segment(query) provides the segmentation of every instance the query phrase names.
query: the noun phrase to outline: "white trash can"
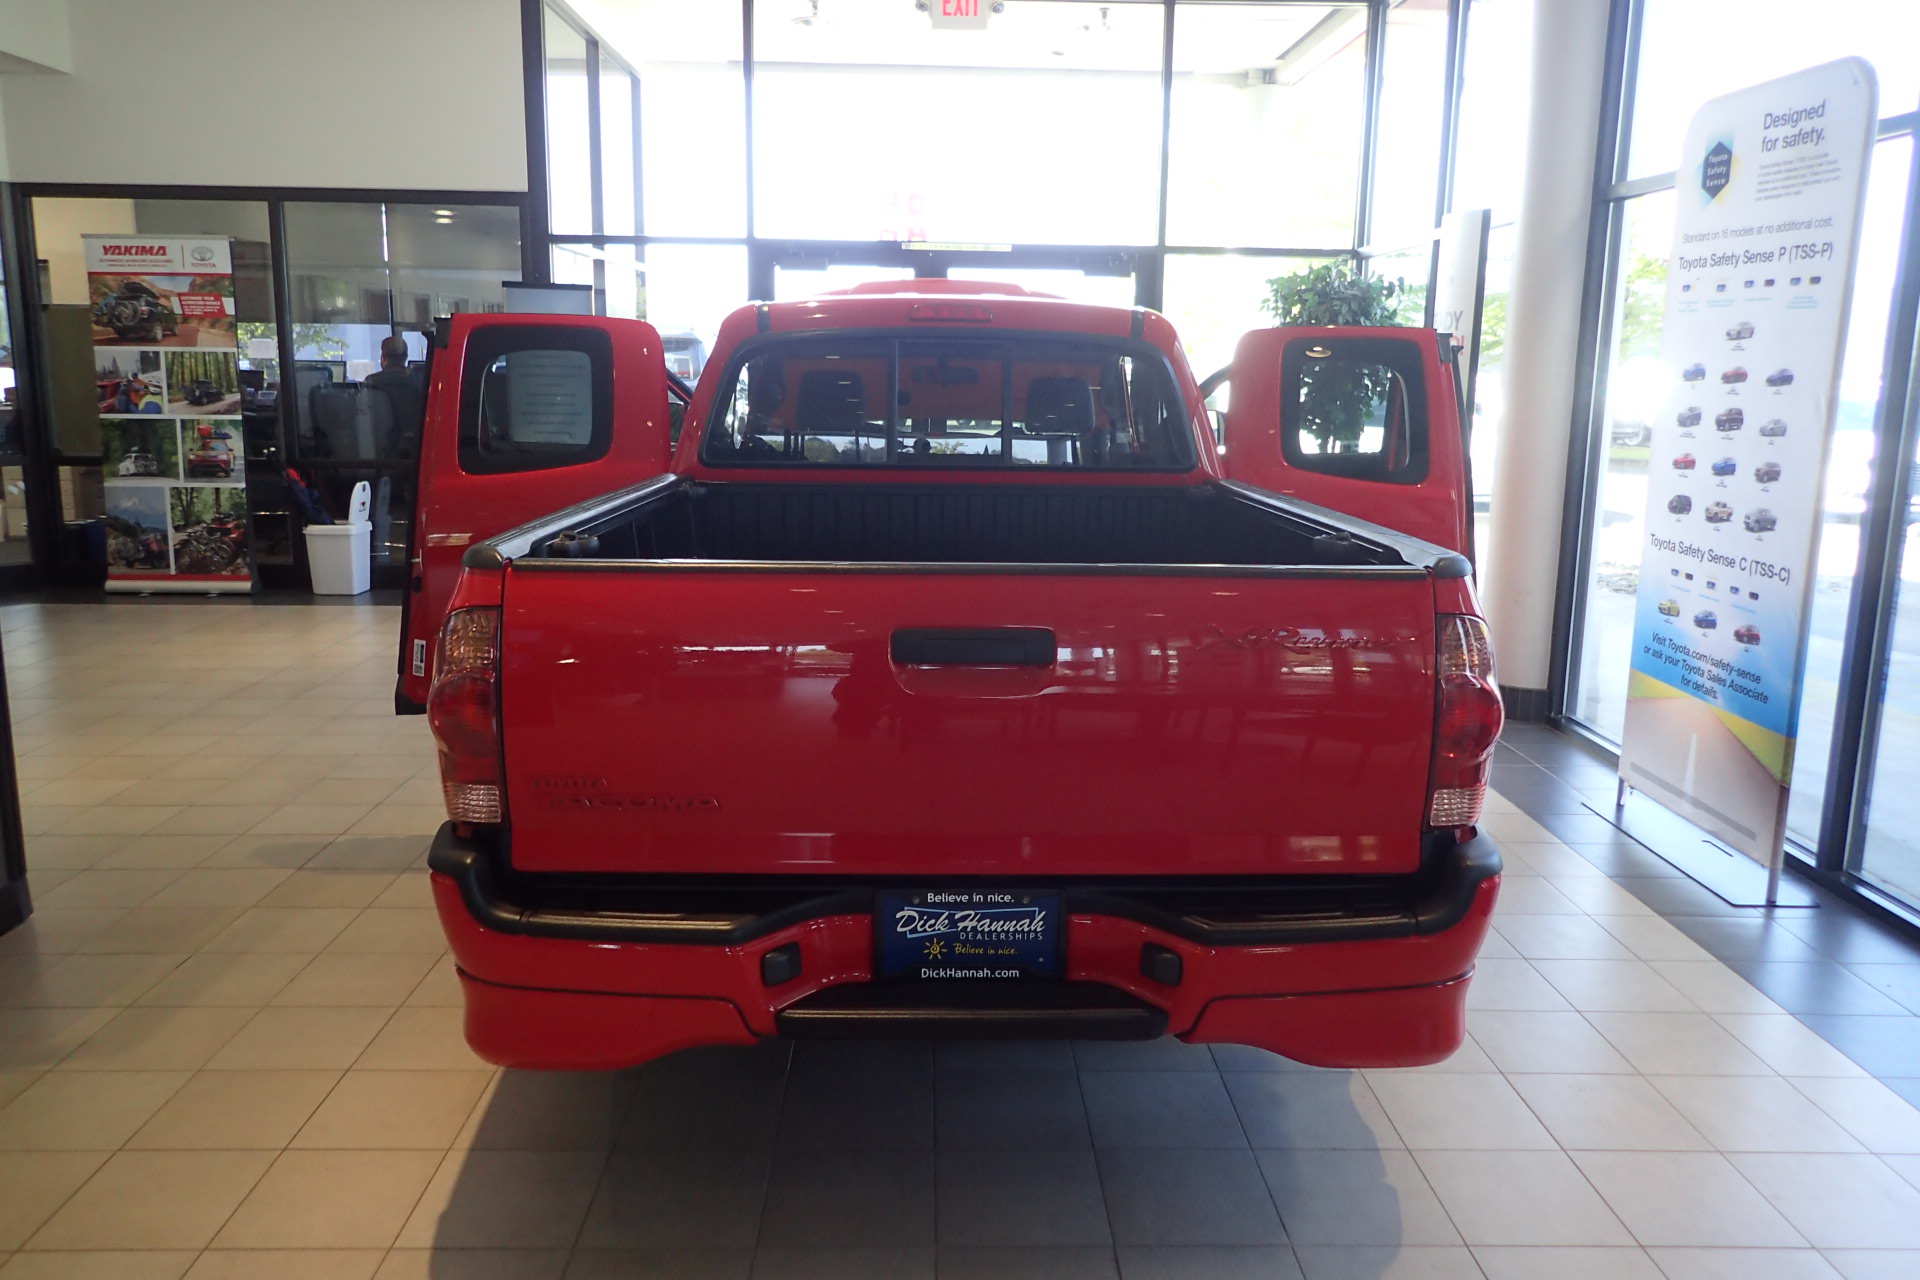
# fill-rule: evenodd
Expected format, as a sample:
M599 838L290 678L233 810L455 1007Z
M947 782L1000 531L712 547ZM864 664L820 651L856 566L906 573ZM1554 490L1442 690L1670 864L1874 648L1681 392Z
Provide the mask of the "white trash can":
M363 520L351 523L330 525L310 525L305 529L307 550L314 594L356 595L369 591L371 584L371 522Z

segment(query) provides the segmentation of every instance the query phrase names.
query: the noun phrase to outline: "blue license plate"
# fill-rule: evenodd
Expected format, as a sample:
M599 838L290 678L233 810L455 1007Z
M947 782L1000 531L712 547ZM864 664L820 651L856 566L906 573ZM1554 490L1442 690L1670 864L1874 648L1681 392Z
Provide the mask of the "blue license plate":
M878 977L921 980L1055 978L1063 973L1063 918L1060 894L1015 890L938 889L912 892L881 892L876 905Z

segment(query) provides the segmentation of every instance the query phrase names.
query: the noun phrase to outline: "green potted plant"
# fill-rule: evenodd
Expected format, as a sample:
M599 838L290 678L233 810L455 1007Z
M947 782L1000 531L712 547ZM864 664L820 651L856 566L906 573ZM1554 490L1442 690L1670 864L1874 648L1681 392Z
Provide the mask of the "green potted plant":
M1362 275L1353 259L1339 258L1268 282L1268 294L1260 309L1280 326L1392 326L1398 324L1396 299L1407 290L1404 281ZM1301 373L1299 428L1318 442L1322 453L1349 452L1356 448L1369 415L1391 390L1391 372L1384 366L1329 354L1318 359L1309 353Z

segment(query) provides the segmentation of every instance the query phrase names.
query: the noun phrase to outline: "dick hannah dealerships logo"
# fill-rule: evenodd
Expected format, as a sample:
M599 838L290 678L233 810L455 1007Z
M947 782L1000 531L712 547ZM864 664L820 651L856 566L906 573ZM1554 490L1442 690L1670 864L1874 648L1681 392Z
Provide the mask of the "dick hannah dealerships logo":
M1049 913L1045 906L1022 902L1019 895L1008 893L958 891L949 893L928 893L921 904L899 906L894 912L893 927L896 936L921 942L923 955L930 960L1016 954L1018 943L1046 937Z
M1715 142L1706 153L1701 166L1700 175L1701 187L1710 200L1715 199L1729 185L1733 152L1725 142Z

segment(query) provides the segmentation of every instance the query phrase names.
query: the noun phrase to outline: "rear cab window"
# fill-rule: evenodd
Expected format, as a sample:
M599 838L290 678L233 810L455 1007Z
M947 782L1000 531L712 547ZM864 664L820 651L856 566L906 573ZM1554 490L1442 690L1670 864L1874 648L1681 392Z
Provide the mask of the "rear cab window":
M718 466L1109 469L1188 470L1196 463L1186 408L1164 358L1149 348L1090 340L1008 335L898 338L848 335L816 335L769 339L746 349L728 373L702 443L701 461Z

